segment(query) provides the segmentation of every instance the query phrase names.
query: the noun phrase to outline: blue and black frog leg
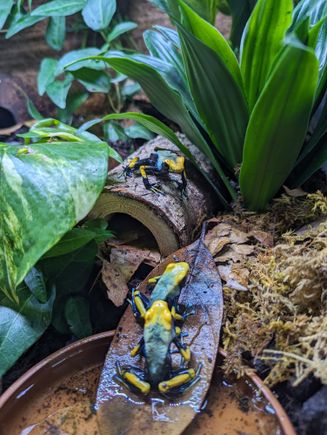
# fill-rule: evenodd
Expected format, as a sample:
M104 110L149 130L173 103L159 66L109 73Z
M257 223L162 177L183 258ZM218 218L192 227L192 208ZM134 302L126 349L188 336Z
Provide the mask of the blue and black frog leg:
M179 327L175 327L175 331L176 335L173 341L176 347L179 354L181 355L182 359L182 364L185 362L189 362L191 358L191 351L189 345L188 345L183 341L183 337L187 336L187 333L183 333Z
M178 297L173 299L170 303L172 317L173 317L175 321L184 323L188 317L195 314L195 308L190 305L187 305L183 306L180 304L178 304Z
M161 186L160 185L159 183L151 184L148 178L148 175L158 175L159 171L158 170L155 166L149 165L143 165L141 166L140 167L140 173L142 177L143 181L143 183L146 189L151 191L154 193L159 194L163 194L164 196L164 192L157 186Z
M125 367L121 367L117 361L116 364L116 374L115 378L131 391L137 393L141 393L145 395L149 394L151 387L150 383L146 381L144 372L136 367L130 366Z
M163 381L159 383L158 388L159 392L165 396L170 397L183 394L196 384L200 379L200 374L202 367L200 363L196 371L192 368L182 368L171 372L169 379Z

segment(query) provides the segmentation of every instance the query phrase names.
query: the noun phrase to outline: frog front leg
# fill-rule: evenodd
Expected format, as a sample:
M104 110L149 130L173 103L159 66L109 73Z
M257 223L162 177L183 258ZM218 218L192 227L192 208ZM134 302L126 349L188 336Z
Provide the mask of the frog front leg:
M151 175L157 172L156 168L152 166L143 165L139 168L143 181L143 183L146 189L152 191L153 193L160 194L164 194L161 190L157 188L157 184L151 184L148 178L148 175Z
M149 301L147 297L138 290L133 289L132 292L132 298L128 300L130 304L135 318L139 321L143 321L148 307L149 305Z

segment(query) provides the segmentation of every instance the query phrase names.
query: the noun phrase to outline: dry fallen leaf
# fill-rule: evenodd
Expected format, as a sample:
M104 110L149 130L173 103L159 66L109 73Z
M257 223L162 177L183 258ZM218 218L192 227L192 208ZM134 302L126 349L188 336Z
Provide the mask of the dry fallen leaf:
M244 255L246 256L251 255L254 251L255 247L254 245L240 244L242 245L236 244L232 244L231 247L232 250L238 254Z
M300 197L302 197L308 195L308 192L306 192L302 189L300 188L290 189L286 186L284 185L283 187L287 195L295 198Z
M102 272L102 279L107 288L108 298L117 306L121 306L124 302L129 290L127 286L126 280L119 265L116 265L105 260L103 260Z
M274 239L272 234L264 231L258 230L254 230L252 231L251 231L250 235L259 242L266 247L273 247L274 243Z
M238 228L233 227L231 231L230 238L231 243L242 244L247 242L249 238L249 235L242 231L237 229Z

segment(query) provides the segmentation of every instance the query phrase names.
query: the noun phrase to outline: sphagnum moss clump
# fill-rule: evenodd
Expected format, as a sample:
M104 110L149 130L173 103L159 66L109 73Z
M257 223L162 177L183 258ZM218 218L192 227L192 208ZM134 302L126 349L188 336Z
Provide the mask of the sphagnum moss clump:
M275 202L268 212L259 216L239 214L240 222L246 220L248 230L255 221L258 228L275 232L275 246L271 248L263 248L258 255L248 257L242 267L247 267L249 271L249 280L248 291L242 292L225 287L225 311L226 315L223 333L224 346L229 355L224 366L226 371L236 370L238 375L242 375L247 368L241 357L248 353L271 368L266 380L270 386L285 380L291 380L293 385L297 385L311 373L327 385L327 221L323 217L327 216L327 198L319 192L302 198L296 198L284 196ZM299 231L284 231L288 228L294 228L320 218L317 223Z

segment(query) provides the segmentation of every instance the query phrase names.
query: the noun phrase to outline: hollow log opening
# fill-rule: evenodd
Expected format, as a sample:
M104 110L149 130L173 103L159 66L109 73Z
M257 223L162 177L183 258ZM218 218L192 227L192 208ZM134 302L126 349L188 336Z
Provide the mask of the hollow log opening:
M155 250L159 250L159 248L155 238L149 229L139 221L130 216L126 214L120 213L115 213L108 216L109 228L114 234L116 239L126 241L127 244L133 245L137 245L137 247L151 249Z
M14 126L16 123L15 117L11 111L3 107L0 107L0 128L8 128Z

